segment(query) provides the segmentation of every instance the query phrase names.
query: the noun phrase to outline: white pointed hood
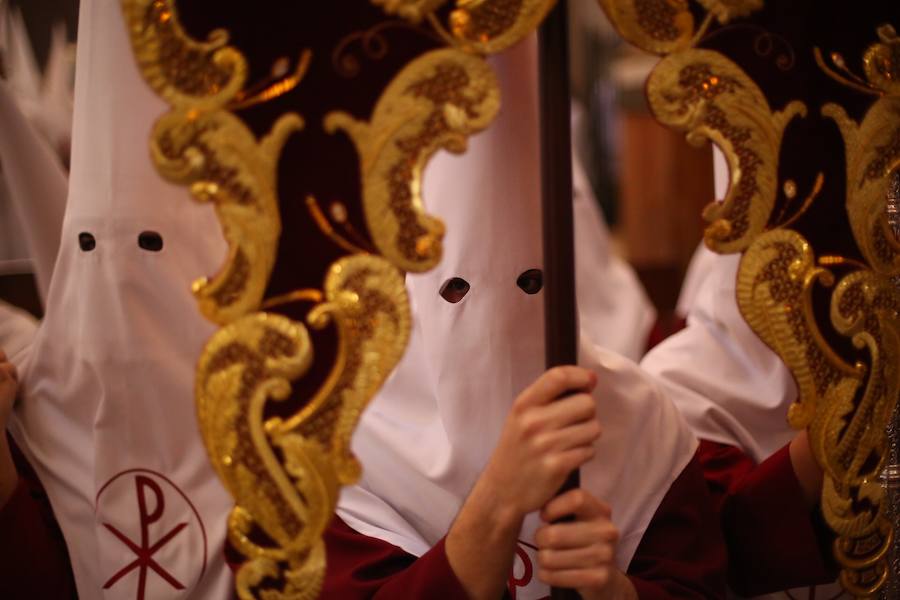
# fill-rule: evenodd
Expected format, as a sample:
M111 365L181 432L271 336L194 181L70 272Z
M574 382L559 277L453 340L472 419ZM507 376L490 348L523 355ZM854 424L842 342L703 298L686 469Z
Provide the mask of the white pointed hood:
M223 555L226 521L232 502L210 467L197 427L193 394L194 368L203 345L215 328L202 319L189 289L194 278L215 272L225 257L225 245L212 207L194 202L184 188L165 183L156 173L149 157L148 138L153 122L168 109L139 77L119 4L108 0L81 0L71 181L60 250L44 319L22 373L23 397L16 409L11 429L45 485L67 542L80 597L112 599L155 598L227 598L233 585Z
M363 416L353 444L364 470L360 484L343 490L337 513L355 530L390 542L418 556L444 536L495 446L507 414L517 394L544 371L543 295L526 293L516 282L525 271L542 268L536 43L534 36L493 60L504 101L499 115L488 131L472 138L465 156L442 154L434 158L425 176L424 198L429 211L441 217L447 225L443 260L431 273L407 278L416 320L410 346L400 366ZM696 443L674 408L632 362L595 346L583 333L579 362L598 371L597 399L605 433L598 443L597 459L582 469L582 485L612 505L614 518L622 533L618 560L625 569L660 501L692 456ZM521 532L516 564L510 578L519 599L543 598L549 591L534 575L534 533L540 521L530 514ZM464 279L470 287L462 300L451 305L439 292L452 278Z
M22 270L23 262L29 260L36 277L41 298L46 299L58 251L68 184L67 177L58 157L23 114L12 90L5 81L0 82L0 156L0 235L9 240L8 244L0 242L3 253L0 257L0 270L5 260L9 270Z

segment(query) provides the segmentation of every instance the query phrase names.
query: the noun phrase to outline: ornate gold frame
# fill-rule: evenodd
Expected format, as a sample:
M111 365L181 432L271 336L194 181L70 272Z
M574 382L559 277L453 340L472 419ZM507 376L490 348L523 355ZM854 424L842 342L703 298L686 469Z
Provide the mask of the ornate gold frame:
M281 236L276 172L282 149L291 135L302 135L305 120L295 113L284 114L260 141L233 111L276 97L299 85L318 48L305 52L295 72L254 95L247 87L247 61L220 30L201 42L189 37L180 24L174 0L120 0L136 59L145 80L171 107L154 125L150 145L152 159L162 177L189 188L195 200L213 202L229 249L224 267L215 278L198 280L193 287L202 314L221 327L209 341L197 365L195 391L201 433L214 468L236 502L228 523L229 542L247 559L236 575L238 595L245 600L259 593L266 598L312 599L319 595L326 567L322 535L334 512L340 487L355 482L361 468L350 452L350 438L362 411L403 355L410 329L410 314L403 273L429 270L440 260L443 223L425 214L420 195L422 174L430 157L440 148L463 153L468 136L487 127L499 109L499 90L484 55L501 51L534 30L553 5L555 0L458 0L445 28L437 12L447 0L371 0L388 14L400 16L414 26L427 23L447 46L422 54L404 66L383 91L368 123L341 112L328 113L322 126L330 133L349 136L358 151L364 217L374 248L362 247L334 232L312 195L306 200L319 226L347 255L331 264L321 289L296 290L281 297L264 299ZM315 359L309 328L321 328L334 323L338 333L338 352L323 387L287 418L265 418L265 406L285 400ZM315 302L305 324L268 310L278 304L300 299ZM281 587L259 591L260 583L275 579ZM261 544L252 532L261 531L270 542Z
M795 101L773 111L755 82L736 64L719 52L696 48L697 42L715 19L722 23L749 15L763 7L763 0L697 0L709 12L697 28L687 0L598 0L619 33L639 48L664 56L648 78L647 93L652 113L664 124L686 133L688 141L699 146L711 140L725 153L732 181L725 199L706 208L706 245L719 253L743 252L737 283L737 302L751 328L784 360L799 385L799 398L789 411L788 419L793 428L808 428L813 452L826 473L821 505L827 523L838 536L834 551L842 570L841 583L853 596L870 597L882 587L889 572L886 557L893 536L879 479L886 457L886 430L900 395L900 289L894 279L900 274L900 243L889 230L887 203L891 175L900 171L900 42L890 25L878 29L879 40L863 56L865 83L841 76L817 53L820 66L846 85L878 97L859 124L834 103L821 107L821 114L836 120L846 144L846 213L864 263L842 256L817 256L808 241L792 227L794 219L779 223L772 215L779 189L778 166L783 132L790 121L816 109ZM826 325L867 353L868 359L848 364L821 331ZM819 320L813 310L813 290L831 289L830 324ZM840 279L834 274L836 265L852 269ZM800 214L816 195L815 189Z

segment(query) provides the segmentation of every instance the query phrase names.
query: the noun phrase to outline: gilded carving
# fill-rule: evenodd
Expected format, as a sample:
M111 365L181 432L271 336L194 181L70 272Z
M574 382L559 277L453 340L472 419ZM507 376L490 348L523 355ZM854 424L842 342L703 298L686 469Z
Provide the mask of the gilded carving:
M828 104L823 107L822 114L835 120L839 127L845 142L847 161L847 213L857 243L868 263L878 272L888 276L900 275L900 243L890 230L885 203L892 174L900 169L900 95L881 98L867 112L861 125L852 120L841 107L835 104Z
M301 117L289 112L277 118L269 134L258 139L234 112L267 101L299 86L314 56L311 50L302 53L293 73L271 82L247 86L247 61L220 30L203 42L191 39L180 26L173 0L121 0L138 65L149 85L170 104L170 110L157 121L151 135L151 156L161 176L189 188L196 199L213 202L229 247L226 265L215 278L194 284L201 312L221 327L209 340L196 369L195 394L201 433L214 468L236 502L228 521L228 542L246 558L234 577L239 598L311 600L319 595L326 567L322 534L331 519L341 486L357 480L361 467L350 451L350 439L363 410L403 355L411 326L404 272L424 272L440 260L444 224L424 212L421 195L422 175L431 156L440 149L463 153L469 136L487 127L499 109L499 88L483 54L500 50L527 35L554 3L550 0L459 0L451 17L453 33L442 29L435 14L442 0L372 0L386 12L408 20L414 30L426 18L449 46L419 55L399 70L379 95L367 122L335 109L315 126L351 139L358 153L361 201L368 237L359 235L346 219L347 205L329 199L331 222L310 192L305 198L311 220L343 255L328 266L321 288L295 289L264 298L279 247L281 228L277 179L278 160L289 136L304 134ZM295 383L307 374L315 354L309 330L329 327L337 334L336 355L322 386L298 407L272 411L286 401L295 402ZM309 304L305 324L270 311L296 301Z
M735 18L745 17L762 8L764 3L763 0L698 0L698 3L720 22L724 24Z
M777 168L783 130L794 116L807 114L805 105L798 101L791 102L781 111L773 112L760 89L736 64L717 52L699 49L690 49L667 56L655 67L648 80L647 94L651 109L658 120L675 129L686 132L688 141L695 145L703 145L708 139L722 149L730 168L731 185L724 200L707 206L702 215L710 224L705 233L706 244L713 250L723 253L742 251L766 228L778 191Z
M159 120L154 128L151 144L151 155L161 175L174 182L187 185L196 200L213 202L229 249L226 263L212 279L200 278L192 286L202 314L215 323L222 325L259 307L275 258L281 227L275 185L277 164L281 149L289 136L302 128L301 118L291 114L282 116L275 124L271 133L258 142L253 134L238 118L223 110L194 115L184 110L174 110Z
M463 47L481 54L493 54L508 48L533 31L553 7L557 0L457 0L457 7L450 15L451 29L454 38L463 42Z
M419 23L429 15L449 1L447 0L372 0L373 4L381 6L386 13L399 16L415 24Z
M866 372L863 365L849 365L833 352L823 338L811 309L811 294L814 285L834 286L834 274L817 264L811 247L799 233L788 229L775 229L757 237L742 259L736 287L738 306L748 323L764 342L776 351L794 376L798 386L799 397L797 402L791 406L788 417L792 426L799 429L810 426L822 400L834 389L843 386L848 378L858 382Z
M887 95L900 96L900 40L893 26L888 23L879 27L877 32L880 42L873 44L866 52L863 57L863 67L866 78L871 86Z
M791 118L806 115L806 105L796 100L774 113L761 90L739 66L718 52L694 48L713 18L722 23L740 19L762 7L763 1L697 1L709 12L696 32L686 0L599 0L621 35L645 50L666 55L650 75L647 88L651 109L661 122L686 133L688 141L699 145L709 139L723 150L730 168L730 186L724 202L709 205L703 214L711 223L705 234L706 244L720 253L743 252L736 288L739 309L755 332L782 358L798 383L799 398L787 414L791 426L808 429L811 448L826 473L822 498L822 514L838 537L833 551L842 569L841 584L856 597L870 597L883 587L888 571L886 554L894 534L886 515L879 478L886 456L885 430L900 394L900 295L896 283L900 268L900 239L893 233L887 203L900 175L900 40L891 24L877 27L878 40L861 54L864 78L854 74L843 56L812 47L812 57L824 74L849 89L875 99L859 123L840 105L826 102L820 113L836 122L845 142L846 174L845 208L852 235L863 261L847 256L818 256L802 234L791 229L815 202L826 180L820 171L808 197L789 219L784 214L799 190L792 178L782 182L787 203L774 215L779 189L778 172L782 138ZM850 362L834 347L835 334L851 341L856 362ZM830 296L830 314L826 320L814 307L820 298ZM792 58L775 64L783 70L796 64Z
M599 0L600 5L621 36L639 48L655 54L666 54L689 47L694 34L695 21L686 0Z
M326 116L325 127L330 132L342 130L353 139L360 157L364 208L369 229L380 252L405 271L420 272L435 267L441 255L441 241L444 229L440 221L424 214L421 196L421 180L424 167L432 155L441 148L460 153L465 151L467 137L485 127L495 116L499 108L499 93L492 71L482 59L451 49L442 49L426 53L406 66L385 90L369 123L356 120L346 113L334 112Z
M664 55L687 49L693 45L714 19L723 24L735 18L747 16L763 7L763 0L698 0L699 4L707 11L706 17L699 27L695 27L695 20L687 0L597 0L613 25L622 37L636 46L648 52Z
M130 30L133 49L143 76L149 85L171 105L171 110L155 123L150 144L152 158L160 174L175 183L188 186L196 200L214 202L229 249L225 265L211 281L204 278L194 283L194 290L202 313L213 322L223 325L259 307L274 262L281 226L275 187L277 162L283 145L292 133L302 128L302 119L294 114L283 115L274 125L270 134L260 141L228 108L238 99L246 80L246 61L234 48L227 46L227 33L218 30L203 44L188 37L180 26L173 0L123 0L123 10Z
M840 577L845 589L860 597L869 596L881 587L888 573L886 554L894 534L887 518L878 477L883 468L887 454L886 426L894 412L900 391L900 295L891 280L867 268L851 273L840 281L832 297L831 319L837 331L851 339L856 348L865 348L870 356L868 375L860 391L847 392L834 398L826 397L825 407L810 430L818 460L827 473L822 499L823 513L829 525L840 537L835 546L836 557L844 567Z
M427 19L448 44L470 53L485 55L498 53L516 43L535 29L555 4L556 0L456 0L454 9L450 13L448 27L444 24L435 12L450 0L370 0L376 5L381 6L386 13L395 14L415 24Z
M298 544L298 538L310 532L307 522L324 494L315 480L306 480L303 488L298 490L276 456L272 439L264 421L266 403L287 399L291 392L291 382L302 375L312 362L313 354L308 332L303 325L276 314L254 313L238 319L217 331L208 343L198 363L195 391L200 429L214 468L228 490L238 501L229 524L229 538L237 549L250 559L239 571L238 580L250 573L271 573L277 562L286 561L291 571L301 568L305 558L288 550ZM263 547L252 541L249 536L253 524L262 529L277 546ZM242 593L241 598L253 597Z

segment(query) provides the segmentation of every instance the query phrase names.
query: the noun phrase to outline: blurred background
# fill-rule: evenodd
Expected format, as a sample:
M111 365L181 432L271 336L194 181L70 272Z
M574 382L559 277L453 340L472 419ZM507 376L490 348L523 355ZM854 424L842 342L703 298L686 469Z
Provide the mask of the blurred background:
M58 152L63 163L67 163L71 123L71 90L74 83L74 49L78 4L77 0L0 0L0 73L9 83L22 110L51 146ZM2 169L0 164L0 299L27 310L39 317L42 311L24 241L5 194ZM55 66L51 66L55 38Z
M701 208L714 198L711 150L691 148L681 137L657 124L647 110L643 84L656 59L620 42L594 0L569 0L573 113L573 135L578 156L585 167L609 227L614 250L633 267L657 311L663 335L676 325L674 311L685 270L702 236ZM46 75L54 37L61 28L68 42L75 43L78 0L0 0L0 53L8 64L15 35L11 30L23 24L34 56L16 59L18 71L34 68L34 77L18 73L26 88ZM7 240L0 239L0 297L39 314L40 310L27 266L9 248L11 235L7 233ZM67 148L59 148L64 163L67 159ZM41 93L32 89L24 89L24 95ZM74 48L69 47L69 60L74 61ZM0 236L9 229L0 222ZM0 219L5 218L0 205Z
M569 0L572 96L576 105L573 132L577 151L588 172L597 197L611 230L615 248L634 268L658 312L660 326L671 331L673 314L687 266L702 237L703 223L700 216L703 207L714 199L712 152L709 146L702 149L693 148L679 135L657 123L649 112L644 93L644 81L659 57L644 53L623 42L614 31L594 0Z

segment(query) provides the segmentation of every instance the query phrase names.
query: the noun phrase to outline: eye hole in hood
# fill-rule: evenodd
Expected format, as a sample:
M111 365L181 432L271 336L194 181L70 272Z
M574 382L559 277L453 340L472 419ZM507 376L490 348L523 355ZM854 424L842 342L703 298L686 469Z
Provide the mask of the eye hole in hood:
M470 284L463 279L458 277L454 277L445 281L440 290L440 294L443 299L452 304L457 303L463 299L470 289Z
M78 234L78 240L80 249L84 252L88 252L93 251L96 247L96 240L93 234L86 232L82 232Z
M139 234L138 239L138 243L139 247L145 250L153 252L158 252L162 250L163 246L163 239L159 233L152 231L144 231Z
M531 295L539 293L543 286L543 275L541 269L531 269L522 273L517 279L517 286L527 294Z

